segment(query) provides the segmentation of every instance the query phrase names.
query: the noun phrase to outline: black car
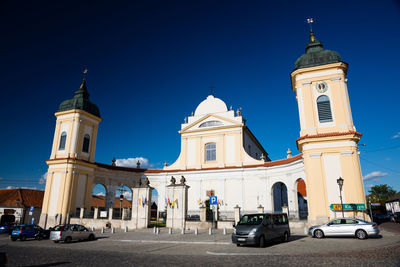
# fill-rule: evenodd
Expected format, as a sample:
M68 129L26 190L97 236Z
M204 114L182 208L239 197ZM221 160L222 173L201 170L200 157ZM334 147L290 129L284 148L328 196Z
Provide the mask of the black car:
M393 217L392 221L397 222L399 222L400 224L400 212L396 212L394 213L392 219Z

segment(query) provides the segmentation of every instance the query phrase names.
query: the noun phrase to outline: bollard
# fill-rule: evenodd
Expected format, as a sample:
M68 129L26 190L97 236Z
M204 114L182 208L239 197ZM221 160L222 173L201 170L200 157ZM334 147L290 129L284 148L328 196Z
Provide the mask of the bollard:
M156 228L156 234L158 235L160 231L160 230L157 226Z
M209 235L212 235L212 230L210 226L209 231Z
M225 226L223 229L223 235L226 235L227 233Z
M195 231L195 235L198 235L198 228L196 226Z
M104 227L102 227L101 232L102 233L104 233Z
M112 227L111 232L113 235L115 232L115 227Z
M128 226L125 226L125 232L128 232Z
M157 228L155 226L153 229L153 233L156 234Z
M169 228L169 229L168 233L171 234L172 234L172 228Z
M182 228L181 230L181 234L184 235L185 233L185 228Z

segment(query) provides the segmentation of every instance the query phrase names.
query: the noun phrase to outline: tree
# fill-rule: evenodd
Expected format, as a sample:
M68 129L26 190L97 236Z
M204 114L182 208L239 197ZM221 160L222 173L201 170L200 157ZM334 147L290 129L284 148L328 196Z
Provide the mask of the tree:
M369 193L369 194L366 199L372 203L379 203L381 204L380 209L384 210L385 208L385 202L391 197L396 194L396 192L392 187L387 185L388 184L383 184L379 185L376 185L370 188Z

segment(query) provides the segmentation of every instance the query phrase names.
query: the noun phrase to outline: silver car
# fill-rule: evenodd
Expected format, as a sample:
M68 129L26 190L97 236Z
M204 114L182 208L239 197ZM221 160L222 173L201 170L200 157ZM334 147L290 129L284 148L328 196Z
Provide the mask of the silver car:
M310 235L313 237L320 238L331 236L354 236L360 239L365 239L371 236L377 236L379 233L379 229L376 223L372 222L368 222L363 220L351 218L342 218L340 219L336 219L329 222L323 225L315 226L310 227L308 233Z
M69 243L74 240L94 240L95 238L93 231L87 229L85 226L77 224L68 224L64 225L58 225L54 227L50 234L50 240L53 240L56 244L60 241L64 241L65 243Z

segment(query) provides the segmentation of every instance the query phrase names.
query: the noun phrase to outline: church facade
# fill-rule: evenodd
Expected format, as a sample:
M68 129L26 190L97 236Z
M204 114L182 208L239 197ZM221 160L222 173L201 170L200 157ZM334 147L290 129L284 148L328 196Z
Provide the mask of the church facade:
M201 207L208 204L210 196L218 196L218 213L221 220L233 220L235 207L241 207L241 214L258 212L261 208L266 212L287 211L291 219L307 218L309 224L321 223L343 215L331 205L342 203L361 204L360 209L346 211L346 216L367 219L362 206L366 204L357 144L362 135L354 128L347 88L346 77L348 66L336 52L324 49L311 30L306 52L295 62L295 70L291 73L292 89L296 94L301 128L297 144L300 154L292 156L290 150L286 159L271 161L267 152L250 130L240 112L229 109L222 100L211 95L199 104L195 111L181 126L181 151L177 160L172 164L161 169L130 168L98 163L94 161L97 132L101 119L98 107L90 101L85 78L73 99L63 101L55 115L57 119L51 155L46 162L49 166L40 224L47 227L68 222L71 215L79 208L90 209L93 186L101 183L106 189L106 207L114 207L116 189L121 186L133 188L147 181L157 190L159 211L165 210L171 200L167 196L167 188L172 177L178 180L183 177L188 188L185 206L187 215L198 215ZM343 185L337 186L341 177Z

